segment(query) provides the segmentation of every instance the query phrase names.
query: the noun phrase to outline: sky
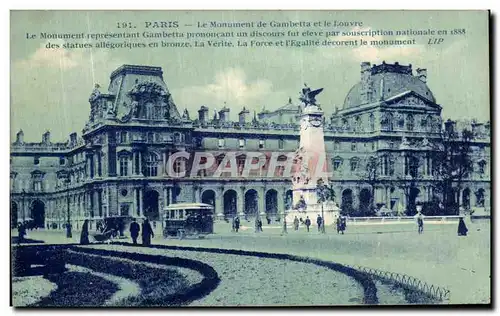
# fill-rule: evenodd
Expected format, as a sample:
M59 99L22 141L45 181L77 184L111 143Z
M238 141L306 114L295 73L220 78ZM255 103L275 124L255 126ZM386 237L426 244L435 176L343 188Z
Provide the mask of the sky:
M231 110L230 118L237 121L237 114L244 106L251 111L273 110L287 103L290 96L298 104L298 93L305 83L314 88L325 88L317 99L328 116L337 106L341 108L349 89L360 80L360 63L366 61L377 64L385 61L389 63L412 64L414 68L427 68L428 75L427 82L437 101L443 107L442 118L490 120L489 77L488 14L483 11L242 11L12 11L11 16L11 141L15 140L15 134L22 128L26 142L39 142L44 132L50 129L52 141L66 141L72 132L81 133L90 111L89 96L95 83L100 83L102 93L108 88L110 73L122 64L137 64L163 67L165 81L180 112L187 108L193 119L201 105L209 106L210 113L226 104ZM197 31L194 27L183 26L201 21L264 21L268 22L305 21L361 21L364 26L348 27L336 30L371 30L438 29L443 30L466 29L465 35L446 36L441 45L428 45L427 39L417 38L417 45L394 47L359 47L251 48L245 47L223 48L195 48L98 49L46 49L47 42L63 44L62 40L27 39L26 33L34 34L58 32L118 32L117 22L130 22L138 27L133 31L173 31L169 29L145 29L145 22L180 20L179 31ZM283 29L263 28L260 31L274 31ZM369 39L384 40L383 36Z

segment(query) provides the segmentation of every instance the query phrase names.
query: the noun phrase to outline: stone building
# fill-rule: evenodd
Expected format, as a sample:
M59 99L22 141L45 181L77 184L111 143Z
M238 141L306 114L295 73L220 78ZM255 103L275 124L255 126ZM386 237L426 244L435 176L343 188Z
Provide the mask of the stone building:
M109 88L103 93L97 84L89 99L91 113L80 137L73 132L67 141L55 143L50 140L50 132L43 133L41 143L26 143L22 131L18 131L16 140L11 146L11 205L12 223L32 218L39 227L59 227L69 219L77 229L86 218L92 223L109 216L149 217L154 223L160 218L163 207L171 203L196 201L214 204L217 213L229 215L237 213L250 217L258 212L274 216L291 207L291 179L283 176L280 167L274 169L271 177L263 176L268 164L246 176L236 177L214 176L217 165L223 162L225 153L237 151L238 171L245 163L246 152L260 152L267 158L277 154L279 160L296 151L299 144L299 127L298 122L302 109L300 104L289 100L287 104L274 110L251 114L247 109L236 109L239 120L231 121L229 116L231 109L225 105L218 111L201 105L196 117L191 117L187 110L180 113L163 79L162 69L158 67L123 65L111 74ZM426 69L417 69L414 75L411 65L387 64L374 65L361 63L361 79L348 93L341 109L322 102L323 110L334 113L324 122L325 142L337 204L358 209L368 206L373 191L375 202L397 211L405 210L407 202L428 201L434 194L433 189L435 181L431 151L438 142L444 125L459 129L456 122L442 122L440 107L426 83L427 75ZM466 207L488 213L490 209L490 124L469 122L468 127L474 132L473 151L474 171L463 182L455 198ZM166 163L173 153L183 151L191 153L210 152L215 156L215 167L187 177L176 178L168 175ZM186 170L192 163L191 159L177 159L172 166L177 171ZM377 160L375 178L367 175L367 166L373 159ZM407 182L413 183L409 199L403 184Z

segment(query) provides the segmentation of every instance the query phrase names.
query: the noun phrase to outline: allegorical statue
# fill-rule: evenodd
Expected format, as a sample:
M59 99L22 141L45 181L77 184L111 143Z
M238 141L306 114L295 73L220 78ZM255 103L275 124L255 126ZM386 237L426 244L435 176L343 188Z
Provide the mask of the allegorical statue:
M305 87L303 88L299 98L304 104L306 107L310 105L319 106L316 101L315 97L324 90L321 88L316 90L312 90L306 85L308 84L304 84Z
M100 95L101 93L99 89L100 89L100 85L97 83L96 83L89 99L90 102L92 102L97 99Z

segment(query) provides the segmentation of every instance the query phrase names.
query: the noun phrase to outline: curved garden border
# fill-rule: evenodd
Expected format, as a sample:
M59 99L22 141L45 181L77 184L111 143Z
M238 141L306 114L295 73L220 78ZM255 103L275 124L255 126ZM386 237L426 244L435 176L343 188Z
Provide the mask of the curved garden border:
M363 288L364 293L363 302L365 304L378 304L377 290L375 284L372 279L371 275L365 272L359 271L351 267L337 263L312 258L293 255L252 251L230 249L216 248L191 247L181 246L154 245L150 245L149 248L165 249L185 251L193 251L226 254L249 256L282 260L287 260L306 263L309 263L328 268L347 275L355 279ZM113 243L119 245L133 247L142 247L126 243Z

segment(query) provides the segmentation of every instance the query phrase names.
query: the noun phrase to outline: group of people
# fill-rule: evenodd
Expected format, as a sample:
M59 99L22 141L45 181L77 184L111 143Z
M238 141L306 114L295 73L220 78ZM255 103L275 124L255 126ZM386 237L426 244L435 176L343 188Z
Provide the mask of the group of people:
M141 231L142 240L142 244L146 246L151 245L151 238L154 238L154 232L148 219L145 219L142 225L142 230L140 225L137 223L135 217L131 223L129 229L133 244L136 245L139 234ZM90 244L89 235L89 220L85 220L82 229L80 237L80 244ZM101 234L106 236L109 238L115 236L116 230L111 228L107 230L103 227Z

